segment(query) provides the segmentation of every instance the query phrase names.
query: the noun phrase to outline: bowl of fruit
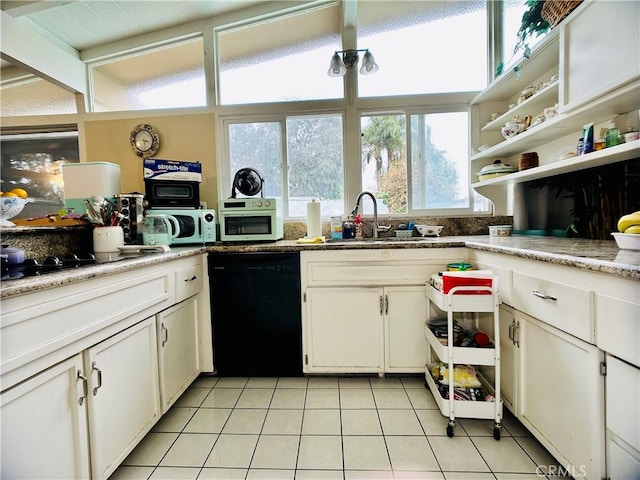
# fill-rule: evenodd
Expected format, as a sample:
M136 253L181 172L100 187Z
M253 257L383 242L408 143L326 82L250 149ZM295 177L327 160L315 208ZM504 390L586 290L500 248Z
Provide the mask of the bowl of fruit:
M619 231L611 234L615 239L617 244L620 249L635 250L640 250L640 211L639 211L622 216L619 220L617 226Z
M27 192L20 188L16 188L8 192L2 192L0 199L0 226L6 227L15 226L15 223L9 221L9 219L14 217L21 213L24 207L29 201Z

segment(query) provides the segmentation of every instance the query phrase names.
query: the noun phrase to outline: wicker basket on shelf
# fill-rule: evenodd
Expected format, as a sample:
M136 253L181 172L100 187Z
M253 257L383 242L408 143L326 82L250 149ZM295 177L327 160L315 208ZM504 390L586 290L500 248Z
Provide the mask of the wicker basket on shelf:
M541 13L542 18L548 22L552 28L558 24L576 8L581 4L583 0L545 0Z

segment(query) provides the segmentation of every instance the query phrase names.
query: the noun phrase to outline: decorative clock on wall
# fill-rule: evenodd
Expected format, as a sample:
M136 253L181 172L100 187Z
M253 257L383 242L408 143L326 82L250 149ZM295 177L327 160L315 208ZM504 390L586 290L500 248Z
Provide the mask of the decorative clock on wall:
M156 130L150 124L139 124L130 132L130 142L133 149L138 156L144 158L153 156L159 150L159 136Z

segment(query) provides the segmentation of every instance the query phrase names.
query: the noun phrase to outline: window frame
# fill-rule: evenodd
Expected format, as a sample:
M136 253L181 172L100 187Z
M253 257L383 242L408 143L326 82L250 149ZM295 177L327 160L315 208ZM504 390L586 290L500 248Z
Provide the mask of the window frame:
M222 115L218 116L216 122L219 126L217 137L220 141L217 165L218 181L218 192L227 192L220 200L226 199L231 192L231 182L232 176L229 143L229 125L268 122L280 124L282 143L281 147L282 161L282 178L283 186L282 199L284 216L285 220L303 220L304 216L289 216L288 162L287 141L287 119L333 115L342 117L343 133L343 178L346 178L346 158L344 147L346 117L344 109L334 108L325 108L318 110L291 110L288 103L282 103L278 109L275 104L271 104L270 110L277 109L271 113L264 112L257 115L249 113L241 113ZM344 205L348 204L345 197ZM227 108L235 111L234 107Z

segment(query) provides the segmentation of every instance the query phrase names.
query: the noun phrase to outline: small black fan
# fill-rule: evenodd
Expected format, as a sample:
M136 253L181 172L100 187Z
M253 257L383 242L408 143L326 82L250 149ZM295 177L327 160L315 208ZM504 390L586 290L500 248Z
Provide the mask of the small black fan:
M252 168L242 168L236 172L233 180L231 198L236 198L236 190L242 194L248 196L254 196L261 192L261 197L264 197L263 189L264 185L264 179L258 171Z

